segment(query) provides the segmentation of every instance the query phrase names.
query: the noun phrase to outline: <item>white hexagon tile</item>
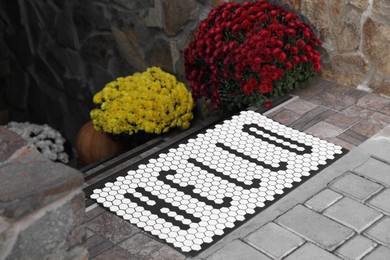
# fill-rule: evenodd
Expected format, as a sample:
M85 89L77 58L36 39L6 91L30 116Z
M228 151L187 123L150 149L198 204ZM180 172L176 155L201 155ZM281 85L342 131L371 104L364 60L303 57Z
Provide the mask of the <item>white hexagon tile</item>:
M247 220L303 181L342 156L346 151L338 146L278 123L256 112L245 111L188 139L146 159L139 164L131 166L127 172L112 182L108 182L93 190L92 198L112 212L189 255L195 255Z

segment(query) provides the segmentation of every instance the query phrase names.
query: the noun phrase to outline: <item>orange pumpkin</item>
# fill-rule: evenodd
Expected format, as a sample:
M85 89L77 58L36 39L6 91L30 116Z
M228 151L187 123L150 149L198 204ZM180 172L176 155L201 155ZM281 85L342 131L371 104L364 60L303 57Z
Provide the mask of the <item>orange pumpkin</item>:
M76 150L78 155L79 161L84 164L88 164L99 161L105 159L110 156L121 151L122 147L120 143L115 141L107 135L105 133L97 131L94 127L92 121L85 123L79 131L76 138Z

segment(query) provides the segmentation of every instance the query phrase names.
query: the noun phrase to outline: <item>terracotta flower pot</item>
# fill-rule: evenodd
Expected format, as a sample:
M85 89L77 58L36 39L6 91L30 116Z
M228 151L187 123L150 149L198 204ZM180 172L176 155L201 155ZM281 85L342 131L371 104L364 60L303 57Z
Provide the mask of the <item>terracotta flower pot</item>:
M118 142L114 140L109 136L102 132L97 131L94 127L91 120L84 125L82 127L79 131L76 138L76 149L79 159L79 161L85 164L88 164L102 160L122 150L122 145Z

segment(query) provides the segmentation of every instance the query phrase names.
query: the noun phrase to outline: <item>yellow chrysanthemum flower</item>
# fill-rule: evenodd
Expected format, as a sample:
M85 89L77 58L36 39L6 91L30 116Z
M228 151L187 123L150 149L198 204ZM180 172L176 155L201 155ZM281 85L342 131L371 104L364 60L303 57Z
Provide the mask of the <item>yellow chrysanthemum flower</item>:
M157 134L168 132L170 128L177 127L184 129L188 128L193 117L192 111L194 104L191 94L182 82L179 82L174 75L167 73L156 67L152 67L141 73L136 73L130 76L117 78L117 80L109 83L99 92L93 97L93 102L99 107L92 110L90 114L91 118L96 129L112 134L126 134L131 135L140 131Z

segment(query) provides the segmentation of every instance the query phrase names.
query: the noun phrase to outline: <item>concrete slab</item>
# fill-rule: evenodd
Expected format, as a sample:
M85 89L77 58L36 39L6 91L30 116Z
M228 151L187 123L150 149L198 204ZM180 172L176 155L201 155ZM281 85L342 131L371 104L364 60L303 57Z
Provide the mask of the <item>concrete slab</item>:
M375 158L370 158L369 160L364 163L360 166L354 169L354 171L358 174L366 177L372 180L380 183L388 187L390 187L390 164Z
M272 259L270 258L258 251L246 244L239 240L235 240L221 249L211 255L211 256L206 259L209 260L238 260L236 259L245 260L268 260Z
M306 201L305 205L310 208L316 211L321 212L336 202L343 197L342 195L334 191L329 189L325 189L307 201Z
M372 227L365 232L365 235L388 247L390 247L390 217L385 217L379 221Z
M386 260L390 259L390 249L384 246L380 246L377 248L368 255L367 256L362 259L364 260Z
M376 208L389 215L390 215L390 189L387 189L380 192L380 193L375 196L369 201L369 205L370 205Z
M336 252L337 254L346 259L360 259L366 255L374 249L377 244L373 241L363 236L359 235L357 235L351 239L339 248Z
M330 184L331 188L344 194L352 197L362 201L368 198L383 188L383 186L359 176L349 172L341 177Z
M345 197L327 209L323 214L340 223L344 225L354 229L355 231L360 232L367 228L382 217L383 215L382 213L350 198Z
M276 219L276 223L313 242L320 245L324 248L331 251L340 245L354 234L354 231L328 218L301 205L298 205L283 215Z
M300 237L272 222L265 225L251 234L244 238L245 242L273 257L278 259L283 257L291 252L304 243L305 241Z
M310 243L307 243L287 257L285 260L313 260L315 256L315 260L338 260L342 259L338 257L315 245Z

